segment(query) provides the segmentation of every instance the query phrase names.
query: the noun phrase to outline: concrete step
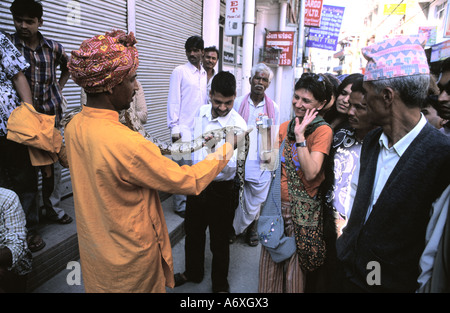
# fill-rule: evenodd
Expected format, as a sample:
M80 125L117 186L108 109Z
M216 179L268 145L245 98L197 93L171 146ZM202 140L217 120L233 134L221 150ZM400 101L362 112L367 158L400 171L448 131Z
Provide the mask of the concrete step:
M68 196L63 199L61 205L65 212L75 220L72 223L64 225L44 222L39 226L39 231L47 245L43 249L37 252L33 253L33 269L28 278L28 291L31 292L56 275L66 268L68 262L79 260L78 240L77 235L73 196ZM170 237L171 245L174 246L184 237L184 220L174 213L171 195L166 193L160 193L160 197Z

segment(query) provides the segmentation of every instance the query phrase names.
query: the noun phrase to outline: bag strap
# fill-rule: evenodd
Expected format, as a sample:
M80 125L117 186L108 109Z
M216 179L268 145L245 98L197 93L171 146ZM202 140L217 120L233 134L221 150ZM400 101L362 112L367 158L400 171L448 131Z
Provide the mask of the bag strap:
M293 158L292 149L289 143L285 146L285 158L286 170L288 178L288 182L291 182L301 190L305 190L305 187L303 182L300 177L299 177L294 164L293 162Z
M272 178L267 198L265 202L261 205L261 211L260 215L267 216L273 216L278 214L281 210L281 164L278 164L274 174L272 174ZM284 139L279 149L279 153L278 158L276 161L278 163L280 162L285 144L286 139Z

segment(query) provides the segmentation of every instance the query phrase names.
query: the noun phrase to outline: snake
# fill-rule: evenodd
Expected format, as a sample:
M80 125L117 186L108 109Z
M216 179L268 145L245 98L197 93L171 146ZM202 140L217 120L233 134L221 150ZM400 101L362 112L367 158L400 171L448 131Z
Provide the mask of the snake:
M119 112L119 121L130 129L141 134L146 139L156 145L160 150L162 155L179 155L192 153L206 146L212 148L215 144L223 139L231 132L238 135L246 131L241 128L234 126L229 126L208 131L189 142L183 142L180 140L176 142L165 141L155 137L145 129L136 114L133 105L130 108ZM250 139L247 132L244 140L241 141L237 148L237 163L236 174L238 182L239 194L239 203L244 209L243 193L245 178L245 162L248 155ZM65 114L60 123L64 129L73 118L77 114L81 112L82 108L81 106Z

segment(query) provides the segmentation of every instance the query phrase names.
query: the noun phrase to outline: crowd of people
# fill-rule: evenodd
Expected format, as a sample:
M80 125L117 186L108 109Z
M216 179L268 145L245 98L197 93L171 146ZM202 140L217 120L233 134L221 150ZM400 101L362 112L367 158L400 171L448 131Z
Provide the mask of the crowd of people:
M142 86L138 80L139 55L134 34L116 30L87 39L67 57L61 44L41 35L43 5L33 0L15 0L11 7L16 34L0 33L0 147L0 292L26 292L26 277L32 268L32 254L46 246L36 229L42 209L50 220L63 224L73 221L59 206L61 166L69 167L73 191L81 264L86 292L164 292L188 282L198 283L204 279L206 232L208 228L212 255L211 279L213 293L231 292L228 277L231 245L239 235L252 247L261 244L259 262L258 291L262 293L341 292L450 292L450 213L450 129L450 58L443 61L439 73L432 73L423 47L425 39L419 36L398 36L361 49L367 63L364 73L336 76L326 73L305 73L296 81L291 104L276 103L265 93L274 76L270 67L260 62L252 68L249 80L250 92L237 98L236 79L232 73L214 70L221 54L216 47L205 47L202 37L192 35L185 43L187 62L175 68L171 74L167 106L167 123L172 138L165 146L201 140L201 144L168 157L157 144L130 126L130 119L147 124L147 108ZM37 166L29 145L8 139L8 122L13 110L30 103L38 113L53 116L55 132L65 138L57 151L58 160ZM185 271L174 274L172 250L158 191L172 194L175 212L185 221ZM79 110L67 120L62 90L69 78L82 88ZM280 105L292 107L290 120L280 120ZM43 209L37 203L39 170L42 177Z

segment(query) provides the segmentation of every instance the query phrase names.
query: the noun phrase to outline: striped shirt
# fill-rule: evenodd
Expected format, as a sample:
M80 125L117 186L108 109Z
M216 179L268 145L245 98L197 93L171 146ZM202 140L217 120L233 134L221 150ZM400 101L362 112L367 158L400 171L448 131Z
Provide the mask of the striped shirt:
M12 257L12 265L9 269L21 275L31 272L31 253L28 248L26 241L27 231L25 214L20 203L18 196L12 191L4 188L0 188L0 248L6 247L11 251Z
M16 34L11 35L11 40L24 57L31 66L24 72L30 85L31 90L33 97L33 105L38 112L50 115L56 115L56 125L58 125L62 115L61 104L63 100L62 92L59 85L56 71L59 65L61 70L67 70L68 57L63 46L59 43L53 40L43 37L39 31L40 44L33 50L25 45L24 41Z

